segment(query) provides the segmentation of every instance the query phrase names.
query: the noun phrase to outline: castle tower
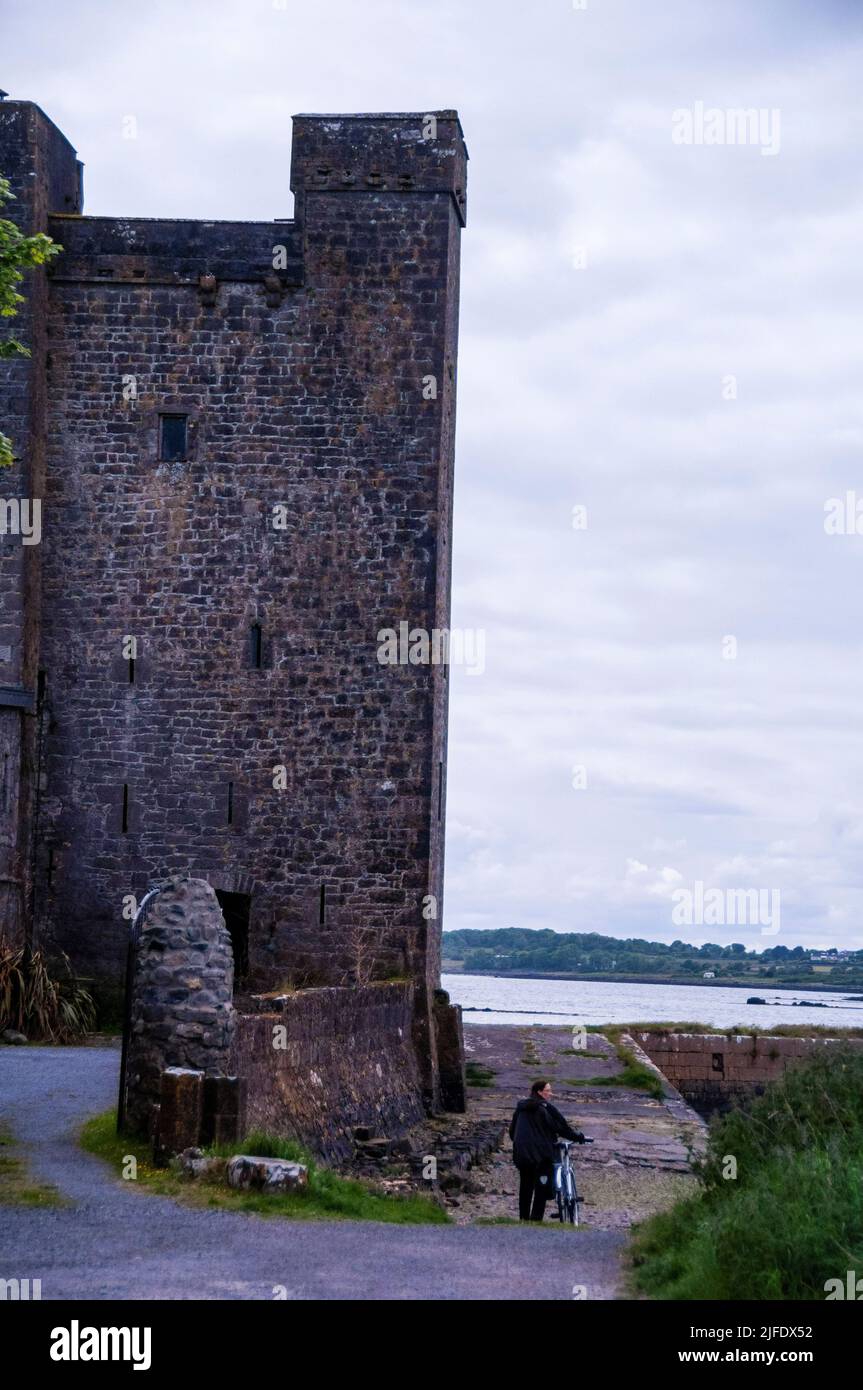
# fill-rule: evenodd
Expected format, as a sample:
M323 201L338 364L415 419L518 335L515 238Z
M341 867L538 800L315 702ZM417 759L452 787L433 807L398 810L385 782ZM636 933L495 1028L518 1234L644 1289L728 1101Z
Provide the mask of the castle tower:
M0 496L43 496L41 545L26 548L12 535L0 540L0 747L13 771L0 810L0 891L20 930L29 919L38 938L65 949L85 973L120 982L130 909L156 880L187 871L216 888L233 939L237 975L258 989L404 976L416 985L416 1040L431 1097L437 1085L431 996L439 980L446 767L447 667L382 661L381 633L448 628L459 245L465 215L466 151L456 113L295 117L291 180L297 204L293 222L209 222L80 216L78 166L69 143L31 102L0 102L0 165L26 193L10 214L29 230L45 229L65 248L47 272L28 276L22 332L34 355L1 367L5 429L22 444L16 473L0 477Z

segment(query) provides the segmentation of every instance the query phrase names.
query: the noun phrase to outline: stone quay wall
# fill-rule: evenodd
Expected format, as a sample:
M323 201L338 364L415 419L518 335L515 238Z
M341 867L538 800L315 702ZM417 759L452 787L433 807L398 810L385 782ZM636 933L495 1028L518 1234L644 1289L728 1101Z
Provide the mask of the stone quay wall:
M780 1079L788 1066L796 1065L824 1049L840 1046L843 1040L818 1037L806 1038L741 1034L690 1034L637 1031L634 1038L667 1079L700 1114L710 1114L727 1110L734 1102L763 1091L770 1082ZM863 1049L863 1040L852 1040L846 1045Z

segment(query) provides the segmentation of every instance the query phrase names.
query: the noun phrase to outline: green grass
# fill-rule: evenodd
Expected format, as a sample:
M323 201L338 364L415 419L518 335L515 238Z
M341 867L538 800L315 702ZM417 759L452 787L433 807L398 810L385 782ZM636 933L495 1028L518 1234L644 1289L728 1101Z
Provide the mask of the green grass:
M81 1132L82 1148L103 1158L121 1175L126 1157L133 1156L137 1162L137 1184L151 1193L179 1198L189 1204L297 1219L343 1219L375 1221L399 1224L447 1224L450 1217L431 1199L422 1195L404 1197L375 1191L370 1185L346 1178L320 1165L295 1142L251 1132L241 1144L216 1146L204 1152L210 1155L227 1157L237 1153L302 1162L308 1166L308 1188L298 1193L282 1194L236 1191L217 1181L192 1180L171 1169L154 1168L148 1143L116 1134L116 1115L109 1111L88 1121Z
M465 1068L466 1082L468 1086L483 1088L489 1088L493 1086L496 1072L492 1069L480 1063L468 1061Z
M574 1087L619 1087L641 1091L660 1101L664 1095L661 1079L636 1063L631 1066L625 1066L621 1072L611 1076L601 1076L589 1078L568 1079L564 1084Z
M606 1036L614 1043L616 1059L622 1064L622 1070L614 1075L574 1079L568 1080L565 1084L575 1087L619 1087L641 1091L657 1100L662 1100L664 1091L662 1079L657 1072L640 1062L634 1053L620 1039L620 1035L627 1030L619 1026L607 1029Z
M624 1025L604 1025L597 1027L590 1027L587 1031L598 1031L607 1034L613 1031L635 1033L639 1032L680 1033L722 1036L730 1038L734 1036L765 1037L807 1037L818 1036L842 1039L863 1037L863 1027L835 1027L828 1024L787 1024L764 1027L759 1027L751 1023L741 1024L725 1029L693 1022L636 1022Z
M613 1032L619 1034L624 1032L631 1033L639 1031L654 1032L709 1033L719 1033L724 1030L714 1028L695 1022L657 1022L635 1022L624 1024L589 1025L587 1031L599 1032L606 1035Z
M632 1280L637 1290L665 1300L822 1300L828 1279L845 1280L847 1270L863 1270L863 1056L837 1049L792 1069L760 1095L712 1123L705 1160L699 1165L700 1193L646 1222L634 1235ZM737 1162L737 1177L724 1177L730 1156Z
M25 1161L14 1153L14 1142L10 1133L5 1127L0 1127L0 1206L54 1207L67 1204L54 1186L29 1177Z

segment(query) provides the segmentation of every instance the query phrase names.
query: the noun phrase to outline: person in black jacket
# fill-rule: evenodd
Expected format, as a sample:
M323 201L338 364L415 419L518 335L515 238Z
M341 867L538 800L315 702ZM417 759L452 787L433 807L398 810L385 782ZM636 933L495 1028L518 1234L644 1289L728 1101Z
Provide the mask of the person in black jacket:
M508 1131L513 1144L513 1160L520 1173L519 1202L519 1216L522 1221L542 1221L546 1204L552 1195L555 1142L559 1137L579 1142L585 1142L584 1134L571 1128L561 1113L550 1102L552 1094L551 1084L545 1079L533 1083L530 1098L519 1101Z

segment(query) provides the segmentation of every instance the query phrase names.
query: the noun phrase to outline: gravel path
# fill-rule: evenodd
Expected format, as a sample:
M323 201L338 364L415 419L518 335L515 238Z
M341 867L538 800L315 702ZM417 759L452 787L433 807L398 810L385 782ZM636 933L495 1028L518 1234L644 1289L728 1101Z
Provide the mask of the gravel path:
M618 1296L623 1237L615 1232L514 1227L399 1227L357 1222L293 1222L223 1211L196 1209L140 1191L114 1177L104 1162L78 1149L75 1136L83 1120L115 1104L119 1056L116 1048L4 1048L0 1048L0 1111L35 1174L55 1184L73 1203L63 1208L0 1208L0 1278L42 1278L42 1299L272 1299L274 1286L285 1286L289 1299L572 1300L574 1285L583 1288L582 1298L605 1300Z

